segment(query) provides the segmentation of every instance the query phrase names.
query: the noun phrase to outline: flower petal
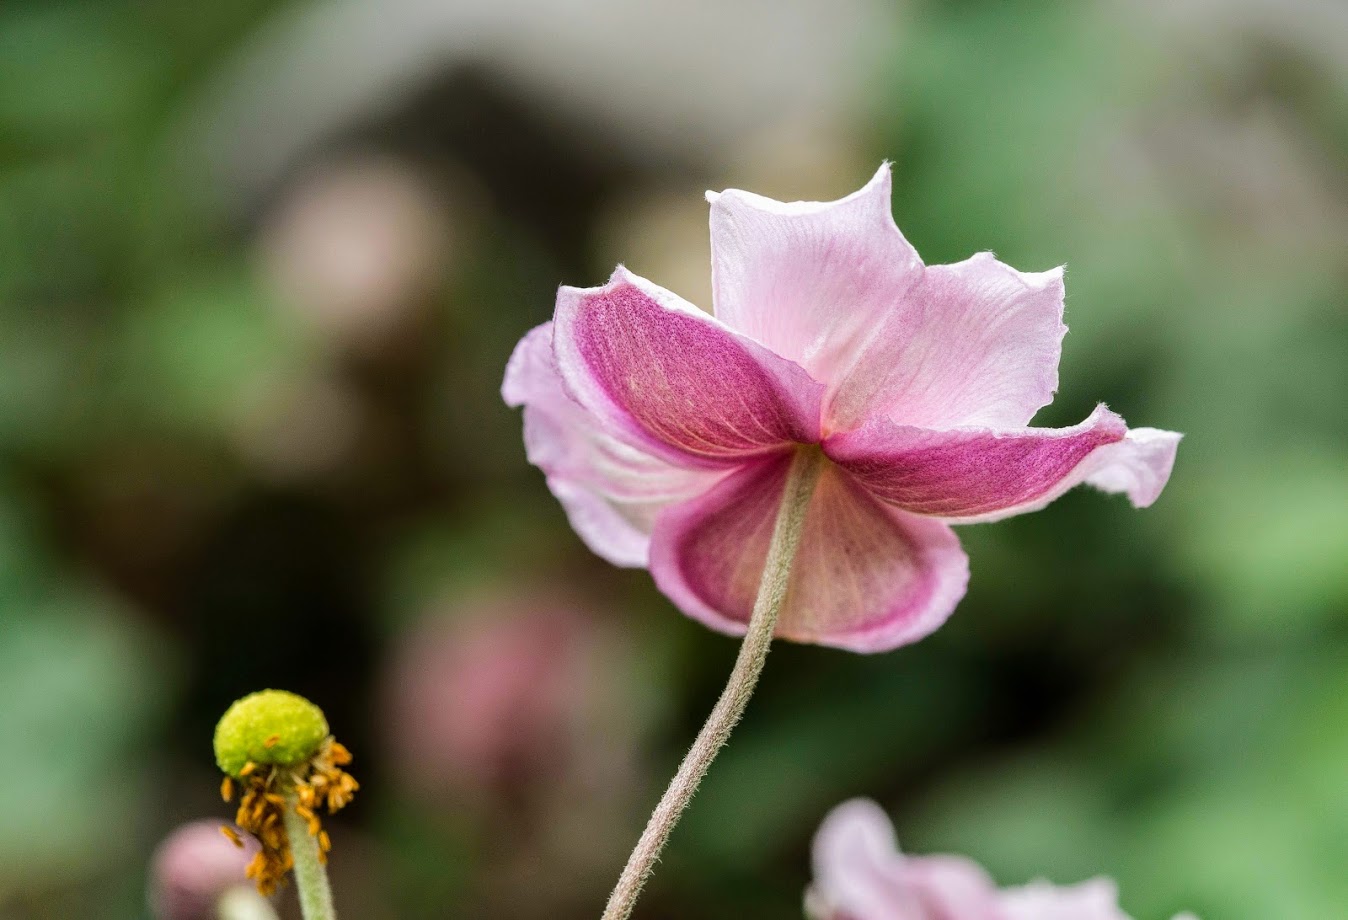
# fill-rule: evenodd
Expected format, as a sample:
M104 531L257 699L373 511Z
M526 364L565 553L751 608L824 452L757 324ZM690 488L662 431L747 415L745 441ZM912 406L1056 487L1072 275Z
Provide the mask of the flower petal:
M936 428L967 426L1018 427L1026 425L1038 409L1050 402L1058 384L1057 370L1066 327L1062 324L1064 290L1061 269L1036 274L1019 272L984 252L960 263L927 267L920 280L870 337L842 378L835 381L827 412L832 430L849 431L876 417L886 417L899 424Z
M877 501L833 463L825 463L810 503L777 631L778 637L865 652L885 651L922 638L943 623L963 595L968 579L968 562L953 532L940 522L911 515ZM791 459L790 454L747 464L698 497L667 509L657 517L652 537L650 568L659 588L687 614L720 631L742 635L752 610Z
M814 882L807 896L807 904L817 920L934 920L939 917L963 920L1006 920L999 908L997 890L986 872L970 860L956 856L907 857L900 853L891 823L878 804L858 798L836 807L817 831L813 847Z
M625 443L607 433L596 416L582 408L566 393L553 356L553 323L545 323L530 331L517 346L507 366L502 394L508 406L524 406L524 435L528 460L544 471L550 489L564 507L575 530L595 553L619 566L644 566L647 561L650 532L656 513L668 505L705 491L722 474L679 467Z
M894 223L891 210L891 180L889 164L884 164L864 188L838 201L783 203L738 190L709 193L715 315L729 326L807 368L817 381L828 383L838 369L921 274L921 259Z
M834 808L825 819L815 836L812 850L814 877L807 899L811 920L882 920L923 920L904 877L903 862L891 822L883 810L874 801L855 798Z
M1131 920L1118 906L1117 885L1107 878L1096 878L1075 885L1057 886L1042 880L1022 886L1005 889L1001 894L1002 906L1007 920Z
M978 864L962 856L944 855L910 857L907 862L909 884L923 907L921 918L958 918L962 920L1007 920L1000 907L997 890L991 878Z
M819 438L819 410L823 389L803 369L731 330L673 294L619 267L607 285L591 289L561 288L558 295L553 343L558 367L572 397L600 419L605 429L652 454L680 463L722 468L778 450L793 442L813 442Z
M1129 432L1122 418L1101 405L1081 424L1067 429L1024 429L1005 431L983 428L936 431L882 421L825 440L824 451L876 497L898 508L955 523L990 521L1041 508L1082 481L1109 492L1126 492L1136 507L1145 507L1155 500L1169 477L1180 435L1147 428Z
M1126 493L1135 507L1144 508L1155 502L1168 482L1175 461L1178 445L1183 435L1176 432L1143 427L1129 430L1123 442L1100 449L1092 460L1093 469L1086 473L1084 481L1088 484L1109 493Z

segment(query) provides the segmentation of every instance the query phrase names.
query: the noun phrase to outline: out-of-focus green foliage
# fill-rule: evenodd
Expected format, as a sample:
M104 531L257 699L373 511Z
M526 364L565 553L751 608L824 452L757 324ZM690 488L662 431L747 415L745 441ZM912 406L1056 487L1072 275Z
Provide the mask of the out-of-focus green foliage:
M587 554L523 452L518 417L499 404L499 377L514 341L549 314L556 283L591 284L611 266L582 264L596 213L567 208L580 187L615 197L639 179L568 136L587 129L543 99L533 155L546 194L524 206L459 141L520 129L510 106L449 106L452 117L484 119L441 147L413 97L406 113L332 143L387 148L455 185L453 263L416 299L421 313L384 353L341 338L341 316L297 312L267 271L268 221L285 192L226 218L176 170L184 118L256 26L285 5L14 1L0 6L0 802L0 917L139 916L149 851L177 821L226 813L214 797L209 730L229 701L268 684L292 687L317 701L354 752L365 790L334 833L340 897L366 917L590 917L636 829L724 680L734 645L675 615L641 573L612 570ZM1348 240L1346 72L1292 7L1249 0L1189 20L1154 3L907 3L899 16L903 40L863 99L868 135L846 140L861 163L893 158L898 222L929 262L955 261L987 247L1025 270L1068 265L1068 311L1061 394L1040 423L1074 423L1100 398L1134 422L1187 432L1172 483L1153 509L1074 492L1040 515L961 532L972 561L971 593L946 628L917 646L874 659L797 646L775 648L758 699L701 791L643 905L648 917L794 917L808 876L808 838L832 804L862 793L886 804L909 851L961 851L1005 882L1113 875L1137 920L1191 910L1210 920L1327 920L1348 905ZM582 599L606 638L595 643L607 727L537 773L511 762L496 787L446 775L443 791L405 784L388 731L392 652L426 620L465 621L481 594ZM706 172L658 164L661 185L699 194ZM866 177L827 175L819 187L855 187Z
M163 717L167 693L175 684L152 634L128 617L126 609L88 575L71 568L61 571L47 552L29 509L10 481L0 488L0 637L0 764L7 781L0 785L0 812L5 816L0 836L0 903L24 890L68 883L71 870L109 865L108 829L135 826L146 802L147 780L156 767L144 759L144 747Z

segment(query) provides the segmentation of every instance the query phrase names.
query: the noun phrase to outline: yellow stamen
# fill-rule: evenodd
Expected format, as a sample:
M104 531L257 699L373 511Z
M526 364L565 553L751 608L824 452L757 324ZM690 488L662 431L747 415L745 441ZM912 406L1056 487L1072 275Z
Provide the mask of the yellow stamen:
M317 840L320 859L325 862L333 844L319 817L321 809L333 814L349 803L360 784L341 767L352 759L349 751L329 736L310 760L289 766L265 765L247 761L236 779L222 782L222 793L232 800L237 782L240 795L235 823L257 840L261 850L248 865L247 875L264 895L274 892L295 863L283 821L285 809L290 808L303 820L307 833ZM237 835L230 827L224 831L233 841Z

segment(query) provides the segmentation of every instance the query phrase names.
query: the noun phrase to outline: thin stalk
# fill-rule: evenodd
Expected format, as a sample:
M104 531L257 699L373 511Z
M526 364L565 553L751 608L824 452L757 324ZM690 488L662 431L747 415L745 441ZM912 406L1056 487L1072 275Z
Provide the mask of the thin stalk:
M816 447L799 448L788 473L753 611L729 681L677 772L651 816L610 897L602 920L627 920L670 835L707 772L710 765L743 714L764 665L787 589L792 565L799 546L804 520L823 462L823 454Z
M290 850L294 859L293 874L304 920L336 920L331 888L317 838L309 833L307 822L296 811L297 802L293 795L288 795L284 815L284 822Z

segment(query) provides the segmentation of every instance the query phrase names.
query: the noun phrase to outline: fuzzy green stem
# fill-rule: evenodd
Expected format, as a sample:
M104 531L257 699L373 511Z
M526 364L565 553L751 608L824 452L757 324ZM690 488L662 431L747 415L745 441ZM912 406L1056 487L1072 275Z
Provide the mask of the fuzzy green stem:
M790 571L798 548L808 505L815 488L824 459L817 447L799 448L789 469L754 607L729 682L650 818L609 899L601 920L627 920L673 829L692 798L711 763L742 716L762 671L789 583Z
M297 801L292 793L286 796L286 806L284 810L284 823L290 849L294 860L293 873L304 920L335 920L336 916L331 889L317 838L309 833L307 823L296 811Z

